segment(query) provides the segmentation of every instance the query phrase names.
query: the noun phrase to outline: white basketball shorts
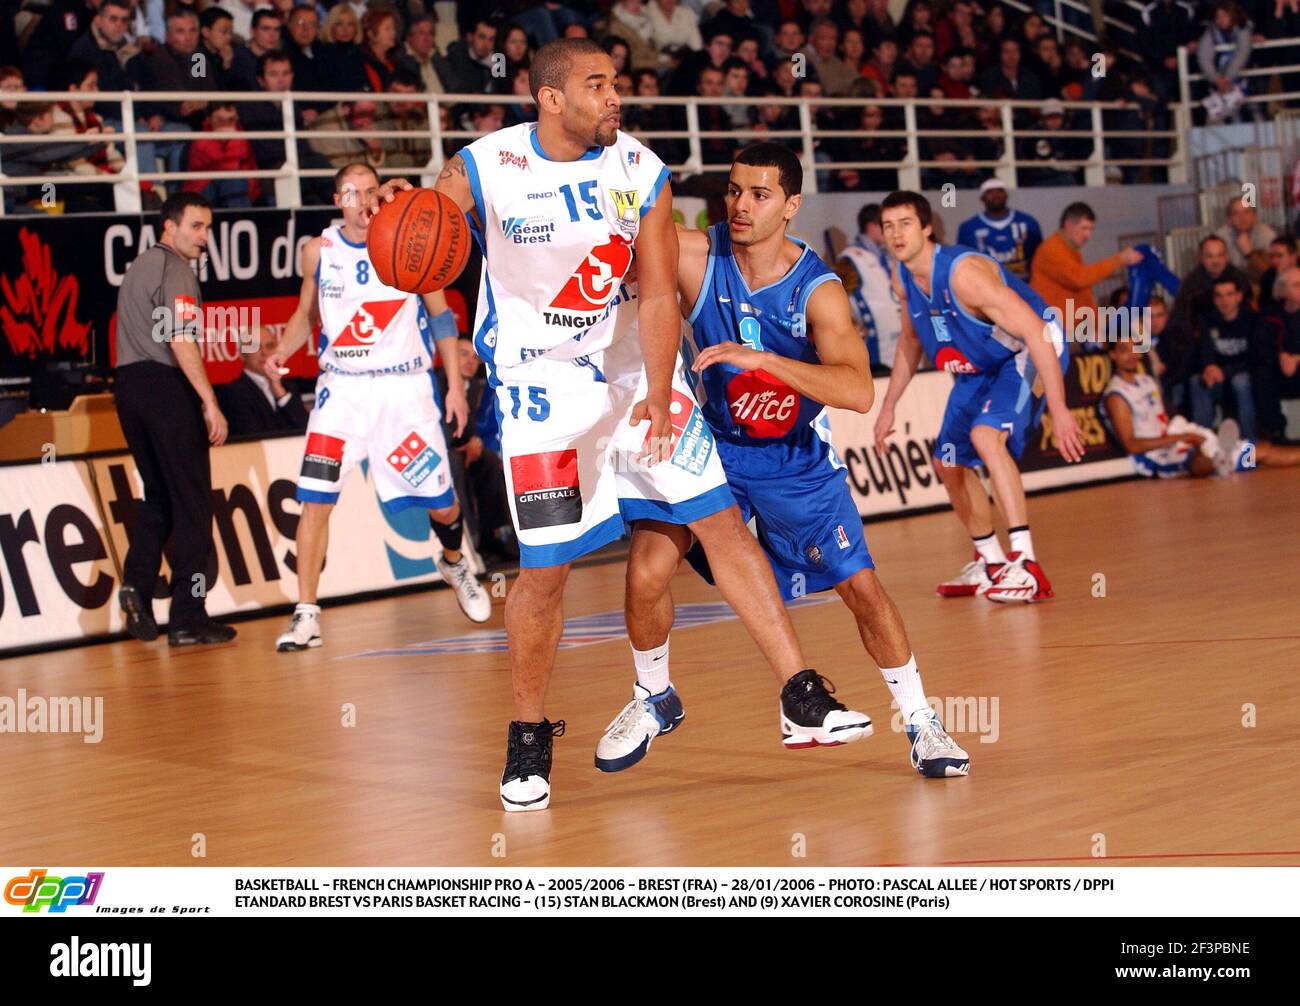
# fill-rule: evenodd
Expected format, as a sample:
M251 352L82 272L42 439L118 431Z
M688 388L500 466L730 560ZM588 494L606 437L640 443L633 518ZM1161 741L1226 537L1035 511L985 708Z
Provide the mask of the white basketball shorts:
M563 360L540 356L495 370L496 405L501 422L503 459L512 515L517 530L523 567L545 567L566 564L623 536L632 521L648 519L684 525L735 505L710 430L677 361L672 392L673 441L671 458L649 467L635 457L644 450L650 424L629 425L631 409L647 392L639 340L632 331L606 350L577 359Z
M351 468L364 459L369 461L371 479L380 500L391 513L415 506L438 510L452 505L454 496L440 410L434 396L433 374L428 371L410 374L354 375L322 372L317 382L315 408L311 411L296 496L299 502L335 503Z

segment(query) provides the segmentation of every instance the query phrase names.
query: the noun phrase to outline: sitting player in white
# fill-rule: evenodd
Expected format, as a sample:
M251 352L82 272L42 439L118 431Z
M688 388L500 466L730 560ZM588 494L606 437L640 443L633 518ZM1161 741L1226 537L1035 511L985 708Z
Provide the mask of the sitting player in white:
M436 567L455 592L460 607L473 622L488 620L492 605L461 551L463 523L453 487L432 369L434 340L449 376L446 411L460 433L467 420L467 401L458 375L459 352L457 327L441 291L421 296L386 286L376 276L366 248L366 206L379 190L378 177L367 164L347 164L335 177L335 200L345 224L330 227L303 247L300 301L286 327L281 347L267 359L267 375L281 373L285 362L321 324L316 402L310 417L296 497L303 507L297 530L299 599L288 630L277 639L277 651L294 651L321 646L318 587L328 541L328 521L349 472L361 461L369 460L370 475L384 508L393 513L413 506L426 509L443 550Z
M1198 478L1216 474L1224 476L1258 467L1287 467L1300 465L1300 448L1242 439L1236 421L1230 418L1221 423L1219 433L1191 423L1181 416L1167 418L1159 382L1142 370L1142 356L1127 333L1114 334L1108 351L1115 371L1103 392L1103 416L1124 450L1132 456L1136 472L1142 476L1165 478L1188 476Z

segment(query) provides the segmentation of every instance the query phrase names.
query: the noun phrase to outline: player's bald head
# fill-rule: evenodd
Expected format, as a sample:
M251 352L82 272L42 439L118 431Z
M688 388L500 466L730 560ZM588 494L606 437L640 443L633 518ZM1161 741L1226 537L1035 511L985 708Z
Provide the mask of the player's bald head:
M529 76L530 92L536 102L542 87L550 87L562 92L578 58L592 56L608 56L604 48L595 40L588 38L560 38L545 44L538 50L529 66Z
M347 180L353 175L368 174L377 184L378 176L374 169L368 164L361 162L353 162L344 166L336 173L334 181L334 189L336 193L341 193Z

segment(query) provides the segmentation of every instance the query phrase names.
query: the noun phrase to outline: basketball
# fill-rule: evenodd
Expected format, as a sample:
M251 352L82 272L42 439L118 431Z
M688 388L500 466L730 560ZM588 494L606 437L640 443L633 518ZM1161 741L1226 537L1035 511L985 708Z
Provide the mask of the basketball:
M459 276L468 259L471 240L468 220L453 200L441 192L423 187L400 191L391 202L383 204L367 230L367 250L376 273L382 283L409 293L425 294L443 289Z

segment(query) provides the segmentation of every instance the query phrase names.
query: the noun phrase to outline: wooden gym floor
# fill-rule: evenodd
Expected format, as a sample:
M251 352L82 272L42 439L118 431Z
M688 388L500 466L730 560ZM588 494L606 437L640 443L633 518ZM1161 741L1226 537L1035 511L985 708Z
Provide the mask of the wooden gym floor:
M982 599L938 600L933 587L967 560L968 542L948 512L870 525L867 540L905 617L929 695L975 700L958 736L973 756L970 777L936 782L918 777L907 764L907 744L892 728L889 692L863 652L851 617L839 603L809 604L792 612L810 663L871 714L876 736L842 748L787 752L780 745L775 680L736 619L678 629L670 661L688 716L680 731L657 742L646 762L614 777L591 764L598 735L629 697L633 671L625 638L563 649L548 704L552 718L564 717L569 732L557 741L552 808L547 813L503 814L496 791L511 710L506 654L358 654L483 631L485 638L501 625L500 602L485 632L463 620L446 590L326 610L324 648L302 654L273 653L283 617L240 623L236 645L170 652L165 643L122 642L0 661L0 695L103 695L104 738L0 734L0 863L38 865L851 865L851 864L1300 865L1300 477L1277 470L1223 480L1123 483L1031 499L1034 536L1057 600L1037 607L1000 608ZM575 570L566 598L569 618L620 610L622 561ZM678 606L719 601L689 570L678 573ZM207 859L191 858L192 835L206 836ZM356 727L340 725L345 702L356 705Z

